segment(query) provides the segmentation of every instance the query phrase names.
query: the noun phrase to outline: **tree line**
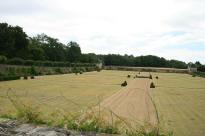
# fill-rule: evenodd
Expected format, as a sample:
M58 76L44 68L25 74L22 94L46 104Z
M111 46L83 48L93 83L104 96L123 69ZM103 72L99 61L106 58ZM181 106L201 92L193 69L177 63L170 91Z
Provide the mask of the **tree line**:
M176 60L166 60L165 58L151 55L134 57L133 55L123 55L113 54L103 55L99 55L92 53L85 54L81 52L81 48L77 42L72 41L66 44L61 43L58 39L49 36L45 34L39 34L33 37L30 37L24 32L22 27L18 26L12 26L6 23L0 23L0 56L4 56L8 59L19 58L26 60L43 61L68 62L73 63L95 63L100 60L106 65L127 66L155 67L159 67L182 68L187 68L187 64L185 62ZM200 66L203 70L204 65L200 64Z

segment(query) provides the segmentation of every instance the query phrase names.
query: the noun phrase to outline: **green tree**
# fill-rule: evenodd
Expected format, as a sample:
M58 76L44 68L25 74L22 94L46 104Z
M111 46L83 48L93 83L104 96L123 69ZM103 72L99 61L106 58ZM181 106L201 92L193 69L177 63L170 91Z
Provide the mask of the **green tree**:
M21 27L17 26L14 27L9 25L6 23L0 23L0 55L3 55L7 57L8 58L12 58L16 57L25 59L27 57L28 53L28 37Z
M80 60L81 54L81 50L79 46L76 42L74 42L70 41L72 42L68 43L66 50L67 48L67 53L66 51L67 55L67 60L71 62L79 62Z

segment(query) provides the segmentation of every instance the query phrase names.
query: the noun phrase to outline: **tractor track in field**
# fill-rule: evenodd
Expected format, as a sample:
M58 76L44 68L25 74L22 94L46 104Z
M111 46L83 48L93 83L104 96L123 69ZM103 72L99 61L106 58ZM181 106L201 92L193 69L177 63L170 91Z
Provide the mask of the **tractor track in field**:
M129 120L137 121L138 123L142 123L145 121L147 121L153 125L156 125L158 122L158 117L154 102L153 100L152 91L149 86L150 84L150 79L146 78L136 78L125 87L123 88L119 91L106 99L101 103L102 106L108 108L121 117L127 118Z

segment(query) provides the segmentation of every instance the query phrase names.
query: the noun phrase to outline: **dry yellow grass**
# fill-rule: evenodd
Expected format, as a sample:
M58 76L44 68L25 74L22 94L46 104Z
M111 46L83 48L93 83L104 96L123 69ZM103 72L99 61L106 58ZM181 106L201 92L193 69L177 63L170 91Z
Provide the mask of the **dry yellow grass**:
M133 76L137 74L136 72L122 71L103 71L99 72L90 72L79 75L71 74L60 75L44 76L35 77L35 79L10 81L0 82L0 114L2 114L15 111L13 107L6 97L7 91L11 88L10 95L16 95L18 99L22 101L27 104L34 105L38 105L39 109L46 111L51 111L57 109L55 108L72 111L80 108L76 103L84 106L88 104L92 104L97 103L98 99L96 98L99 96L104 99L110 96L121 88L120 84L126 80L128 83L133 80ZM134 75L130 78L127 78L127 74Z
M201 136L205 135L205 78L194 77L190 77L192 76L187 74L164 73L163 73L152 73L154 82L157 87L153 90L154 98L160 119L161 124L165 123L162 128L167 128L173 130L176 136ZM157 81L155 78L156 75L160 77Z

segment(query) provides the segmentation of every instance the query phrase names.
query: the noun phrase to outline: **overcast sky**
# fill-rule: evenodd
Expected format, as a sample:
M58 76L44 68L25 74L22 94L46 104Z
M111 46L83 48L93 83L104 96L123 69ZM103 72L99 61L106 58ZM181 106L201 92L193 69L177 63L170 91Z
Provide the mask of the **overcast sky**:
M110 53L115 54L125 54L137 56L142 55L155 55L169 59L178 59L186 62L193 61L191 62L199 61L205 64L205 0L0 0L0 22L7 22L8 24L21 26L29 36L34 36L38 34L44 33L52 37L57 38L62 42L66 44L71 40L79 43L83 53L87 53L106 54Z

